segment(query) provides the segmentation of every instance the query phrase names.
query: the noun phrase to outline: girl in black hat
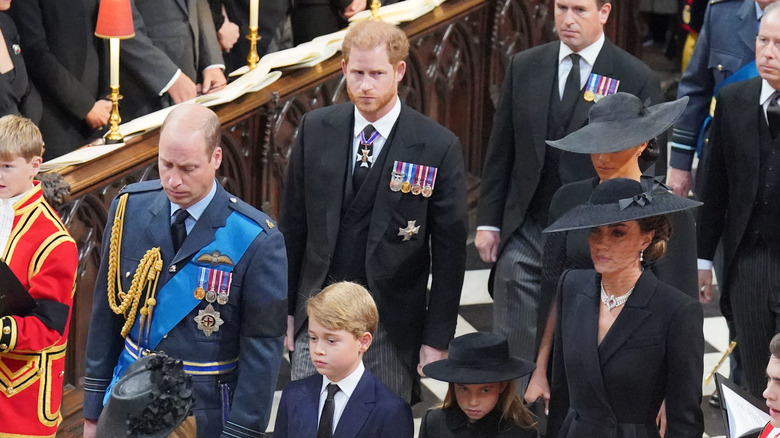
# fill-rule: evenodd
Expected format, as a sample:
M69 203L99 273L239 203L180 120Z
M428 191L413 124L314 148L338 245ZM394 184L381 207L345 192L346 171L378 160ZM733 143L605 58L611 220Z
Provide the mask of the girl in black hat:
M659 153L655 138L670 128L686 107L687 98L647 107L638 97L627 93L617 93L600 99L590 110L588 125L558 141L548 141L549 145L566 152L589 154L598 177L565 185L556 192L551 202L549 218L552 223L568 210L586 201L599 183L614 178L628 178L638 181L642 180L649 188L657 182L651 177L642 176L641 168L653 162ZM536 361L537 368L532 375L524 399L529 402L539 397L549 400L550 395L547 373L551 353L555 315L552 305L560 276L567 269L588 269L593 268L588 242L588 230L576 231L546 234L543 248L541 302L539 308L539 331L542 335ZM668 245L668 256L662 258L645 257L643 265L648 268L661 280L693 297L698 297L695 231L694 218L689 210L669 215L669 226L662 234L667 238L658 240L657 245ZM670 238L672 229L675 237Z
M531 362L510 357L506 338L498 334L486 332L477 332L455 338L450 342L448 358L426 365L423 370L426 376L449 383L449 388L441 408L428 411L422 421L419 438L473 437L478 438L534 438L538 436L534 420L517 395L517 379L530 373L535 368Z
M697 301L674 288L658 280L652 272L642 266L643 259L663 256L668 230L667 214L699 206L698 202L673 195L662 185L644 185L632 179L618 178L601 182L593 191L587 203L572 209L546 229L546 233L588 229L588 242L594 269L566 271L559 280L556 307L556 319L548 426L549 436L558 438L609 437L614 438L661 437L656 419L663 401L666 406L666 438L701 437L703 430L703 416L700 408L703 359L702 309Z

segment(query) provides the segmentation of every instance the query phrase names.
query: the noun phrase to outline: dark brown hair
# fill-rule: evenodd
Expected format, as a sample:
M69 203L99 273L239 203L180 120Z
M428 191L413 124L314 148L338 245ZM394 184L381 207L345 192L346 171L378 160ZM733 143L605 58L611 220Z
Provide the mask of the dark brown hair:
M667 244L672 232L671 222L666 215L660 215L647 218L638 219L637 221L641 232L644 233L655 232L651 242L645 250L643 256L645 264L654 262L664 256L667 248Z

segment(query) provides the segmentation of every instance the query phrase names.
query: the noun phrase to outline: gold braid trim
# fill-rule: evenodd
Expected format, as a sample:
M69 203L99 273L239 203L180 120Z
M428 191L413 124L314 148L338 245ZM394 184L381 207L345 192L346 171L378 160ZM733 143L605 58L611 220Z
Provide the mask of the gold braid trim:
M121 274L118 269L121 250L121 243L123 231L123 222L128 194L123 194L119 199L112 227L110 240L107 289L108 293L108 302L111 309L116 315L125 315L126 321L121 331L121 336L126 338L135 321L143 289L146 288L145 304L141 311L141 330L139 334L144 333L144 326L147 322L147 312L151 318L150 306L154 306L155 302L154 296L159 276L163 263L159 247L154 247L147 251L140 262L133 277L129 291L123 292L121 284Z

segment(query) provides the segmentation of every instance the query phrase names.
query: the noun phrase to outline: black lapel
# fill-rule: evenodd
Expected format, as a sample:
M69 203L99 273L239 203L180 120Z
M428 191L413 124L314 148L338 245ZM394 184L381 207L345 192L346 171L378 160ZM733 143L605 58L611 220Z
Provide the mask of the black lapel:
M350 104L334 106L332 114L322 121L322 129L315 131L321 131L321 138L314 140L317 147L309 148L310 153L317 153L320 157L312 159L312 163L320 162L316 170L317 176L316 190L305 195L315 197L313 202L319 203L322 208L316 211L324 211L323 224L328 243L328 254L334 253L341 221L342 204L348 189L351 197L351 184L346 183L351 180L351 169L352 132L354 121L354 106Z
M549 45L540 55L535 67L529 72L520 72L523 78L527 78L527 87L515 93L514 99L524 102L516 102L520 106L534 105L530 122L526 125L531 128L533 139L539 163L543 164L545 159L548 119L550 107L550 101L553 91L553 87L557 85L558 56L560 43L549 43Z
M377 245L381 240L389 224L396 206L403 193L399 191L394 193L389 186L394 161L401 161L419 164L418 159L425 146L417 136L412 110L403 103L400 114L393 132L384 147L389 148L387 157L383 166L376 194L368 237L366 256L366 260L369 260Z
M598 347L600 362L603 365L616 353L642 324L652 313L647 307L655 292L658 282L656 278L648 268L640 277L632 294L626 302L622 310Z
M575 303L576 309L566 309L572 312L573 330L563 335L571 335L573 343L578 352L576 356L582 358L582 369L591 370L587 374L591 385L599 399L606 400L606 391L604 385L599 361L598 346L598 333L599 301L597 285L600 278L593 270L593 275L588 276L588 282L582 287L578 287ZM564 337L564 343L568 340Z

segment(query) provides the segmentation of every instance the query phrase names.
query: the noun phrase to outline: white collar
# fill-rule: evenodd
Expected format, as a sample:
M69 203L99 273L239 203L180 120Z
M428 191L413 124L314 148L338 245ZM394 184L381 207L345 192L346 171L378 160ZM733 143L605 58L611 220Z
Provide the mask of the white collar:
M760 95L759 100L760 105L765 105L771 96L776 90L764 79L762 79L762 83Z
M589 46L577 52L590 66L593 66L605 42L605 34L602 32L598 40ZM559 65L566 57L575 52L561 41L559 52L558 59Z
M217 187L217 183L214 179L212 187L209 193L202 199L186 209L190 216L197 222L215 195ZM172 217L181 207L177 204L170 202L170 213Z
M391 110L384 116L374 122L368 122L359 111L356 106L354 110L355 118L353 137L357 137L369 123L377 130L384 140L388 138L400 114L401 108L401 102L397 95L396 98L395 104Z
M338 382L332 382L327 376L323 375L321 393L327 392L327 384L334 383L338 385L340 390L349 398L355 390L365 370L365 367L361 360L357 368L345 378Z

